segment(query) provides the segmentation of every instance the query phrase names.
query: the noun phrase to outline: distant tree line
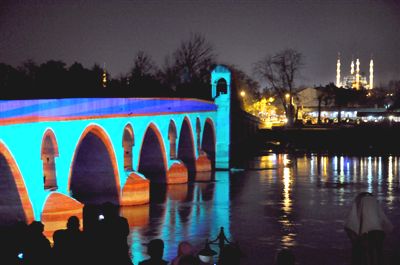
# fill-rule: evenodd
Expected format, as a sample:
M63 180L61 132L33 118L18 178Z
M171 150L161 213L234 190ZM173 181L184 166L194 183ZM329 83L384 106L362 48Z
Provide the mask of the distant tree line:
M103 79L103 69L97 64L90 68L86 68L77 61L68 67L64 62L57 60L51 60L44 63L38 64L31 60L26 61L21 66L15 67L0 62L0 98L4 99L39 98L97 97L193 97L206 99L210 97L210 71L215 65L216 57L213 46L200 34L192 34L188 40L182 41L181 45L170 55L166 59L164 64L161 68L157 67L150 56L142 51L137 52L133 60L133 66L127 74L122 74L116 78L111 78L109 73L105 73L107 77L107 82L104 87Z
M190 38L181 42L180 46L172 53L166 57L162 66L158 67L149 55L143 51L138 51L132 60L132 68L128 73L113 77L97 64L90 68L86 68L78 61L69 66L64 62L57 60L50 60L40 65L29 59L17 67L0 62L0 99L55 98L88 97L187 97L205 99L211 99L210 72L216 65L216 54L213 46L200 34L191 34ZM103 84L103 73L107 78L107 82ZM237 70L240 76L244 76L243 71Z
M17 67L0 62L0 99L55 98L88 97L170 97L211 99L210 73L217 63L217 56L213 45L208 42L203 35L194 32L188 39L181 41L180 45L170 54L166 56L162 66L157 66L149 54L143 51L138 51L133 58L130 72L112 78L100 65L94 64L90 69L77 62L69 66L64 62L56 60L50 60L40 65L29 59ZM275 97L280 103L287 116L289 125L294 124L297 111L292 103L299 91L297 83L302 68L304 64L302 53L292 49L285 49L274 54L268 54L254 64L253 74L258 80L254 79L235 65L225 64L232 71L232 98L234 105L252 104L264 97ZM400 81L391 81L387 88L374 88L371 92L364 89L357 91L337 88L333 83L317 87L320 107L334 101L335 106L344 107L352 105L365 106L383 106L393 108L400 108ZM107 83L103 84L103 73L107 78ZM257 80L263 83L263 88Z

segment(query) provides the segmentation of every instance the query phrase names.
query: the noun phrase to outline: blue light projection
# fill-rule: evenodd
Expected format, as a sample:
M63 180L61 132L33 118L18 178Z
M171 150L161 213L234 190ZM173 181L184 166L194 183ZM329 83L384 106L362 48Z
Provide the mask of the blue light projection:
M166 162L166 169L169 170L175 163L183 163L170 155L169 125L171 121L176 125L176 143L180 143L180 137L191 137L193 144L195 162L204 161L204 153L210 152L210 157L215 157L215 168L222 169L229 169L230 135L230 90L231 75L229 69L219 65L212 73L212 91L214 102L194 99L150 98L91 98L28 100L0 100L0 144L5 147L15 163L14 169L20 173L22 185L25 186L28 199L35 220L40 220L47 199L56 193L72 198L70 187L72 171L74 173L75 159L81 143L87 133L95 134L101 142L96 146L103 146L108 150L103 152L103 157L111 162L115 175L116 186L121 197L122 190L130 174L138 171L141 152L147 129L151 126L158 138L161 148L157 149ZM177 203L170 199L166 204L166 209L163 218L165 222L171 225L161 227L156 235L165 238L173 237L171 231L177 234L174 243L166 244L167 256L176 255L175 242L196 237L213 239L218 233L219 226L224 226L226 234L230 237L229 210L229 173L218 171L216 179L214 200L207 200L204 190L208 190L213 183L202 183L191 189L187 183L187 198L193 197L194 206L189 209L180 209ZM52 157L54 164L55 185L50 189L45 189L44 176L43 142L50 130L58 149L57 156ZM134 140L132 147L132 165L128 170L124 166L124 156L126 147L123 143L124 133L127 126L132 129ZM136 257L144 257L136 251L141 247L138 241L131 239ZM217 92L217 83L222 79L226 81L226 88ZM217 226L204 222L210 215ZM185 120L185 124L187 133L180 134ZM184 222L185 218L196 220L199 222ZM91 149L92 145L88 144L90 152L97 152ZM141 174L137 174L139 178L146 178ZM135 231L133 235L141 234ZM203 155L203 160L198 159Z
M202 100L190 99L174 99L140 98L73 98L75 99L23 100L0 100L0 119L15 119L27 117L48 118L83 118L80 116L87 116L100 117L105 115L109 116L136 115L150 115L159 114L180 113L212 111L216 111L217 107L214 103Z
M194 134L196 122L198 118L203 128L207 119L211 120L216 128L215 120L217 105L212 102L193 99L148 99L96 98L92 99L80 98L73 99L19 100L0 100L0 140L5 143L13 157L21 174L34 210L35 219L39 220L46 198L52 191L44 189L43 180L43 162L41 158L41 151L43 138L47 130L51 130L54 134L58 147L59 156L54 158L57 187L57 191L69 196L69 182L74 156L83 132L90 126L97 126L109 140L110 146L114 152L115 160L121 189L124 185L129 173L124 170L124 158L123 135L125 126L131 124L135 138L135 144L132 148L132 163L133 171L137 171L141 147L146 129L153 123L161 136L168 168L179 161L170 158L170 144L168 138L169 121L173 120L176 125L178 136L175 142L179 142L179 135L184 119L187 118ZM199 155L197 142L194 142L196 160Z

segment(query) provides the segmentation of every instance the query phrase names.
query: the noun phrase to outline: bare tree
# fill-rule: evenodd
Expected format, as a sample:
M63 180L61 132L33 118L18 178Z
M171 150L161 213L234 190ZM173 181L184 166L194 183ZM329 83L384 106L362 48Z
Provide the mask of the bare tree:
M181 75L182 83L189 83L197 80L202 81L208 82L209 78L208 77L215 59L214 49L212 45L207 41L203 35L196 33L191 35L188 40L182 41L178 49L174 52L173 57L175 61L175 65L177 69L179 69Z
M156 70L156 68L155 64L150 56L148 55L143 51L138 51L135 57L134 62L133 68L131 70L131 75L132 79L139 78L146 76L150 76L154 74Z
M167 56L162 67L161 71L158 72L158 78L164 86L171 89L180 97L191 97L207 99L211 98L209 87L210 74L215 62L216 54L215 56L213 46L207 41L203 35L197 33L195 34L191 34L189 39L182 41L179 46L172 54Z
M171 62L171 56L169 55L165 57L163 67L162 65L161 70L158 71L157 76L158 78L164 86L168 87L174 91L176 91L177 87L179 83L179 72L176 66L172 63Z
M257 62L254 66L254 72L274 90L275 94L281 101L286 114L289 126L293 125L295 116L295 112L293 102L293 98L296 93L295 84L295 80L303 64L302 59L302 54L295 50L291 49L286 49L274 55L268 55L263 59ZM289 98L285 98L288 93Z
M231 87L232 95L242 108L242 109L247 110L247 106L251 105L255 102L261 99L260 87L258 82L256 81L241 69L234 65L228 65L228 67L231 71L232 75Z

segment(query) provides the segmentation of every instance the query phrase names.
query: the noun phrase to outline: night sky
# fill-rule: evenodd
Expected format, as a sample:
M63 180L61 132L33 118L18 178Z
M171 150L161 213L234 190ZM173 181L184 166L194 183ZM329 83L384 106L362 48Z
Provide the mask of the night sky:
M51 59L64 61L69 65L75 61L80 62L86 67L90 67L95 63L104 64L113 77L126 72L131 68L135 53L139 50L143 50L150 54L158 65L162 64L165 56L175 50L181 41L188 38L191 32L204 34L207 40L213 44L218 55L218 62L233 64L251 74L252 65L267 54L273 54L285 48L293 48L303 53L305 65L298 85L317 85L335 81L336 58L339 51L342 58L342 73L349 73L352 55L361 59L361 71L368 73L368 63L372 53L374 59L376 84L385 84L392 79L400 79L400 1L335 0L329 1L308 0L300 1L230 1L226 0L202 1L130 1L126 0L70 1L0 0L0 61L15 66L30 58L39 64Z

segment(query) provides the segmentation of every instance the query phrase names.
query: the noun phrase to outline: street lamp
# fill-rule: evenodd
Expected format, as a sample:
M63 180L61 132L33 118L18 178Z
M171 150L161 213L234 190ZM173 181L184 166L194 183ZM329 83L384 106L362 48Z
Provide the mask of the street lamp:
M244 90L243 89L240 93L241 97L245 97L246 94Z

